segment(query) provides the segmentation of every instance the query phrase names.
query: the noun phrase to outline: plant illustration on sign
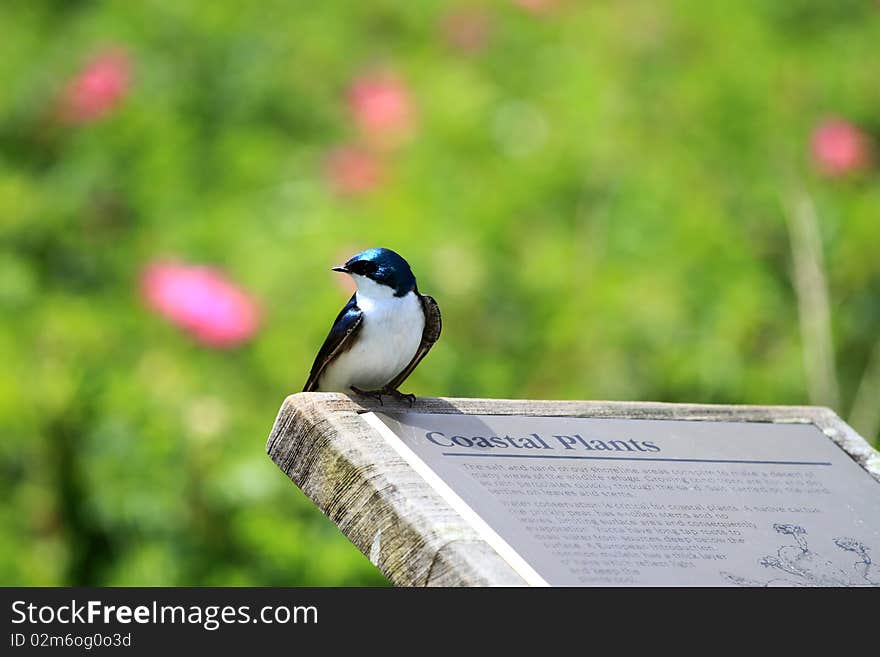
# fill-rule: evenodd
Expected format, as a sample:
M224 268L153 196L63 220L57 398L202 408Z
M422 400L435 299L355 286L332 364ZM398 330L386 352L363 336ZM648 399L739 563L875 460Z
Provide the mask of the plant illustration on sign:
M721 573L726 579L739 586L758 586L762 587L781 586L880 586L880 575L877 571L869 554L870 548L856 539L845 537L834 538L833 543L841 550L855 554L858 558L852 565L849 571L839 567L819 553L810 549L806 539L807 530L798 525L777 523L772 526L777 533L792 537L795 544L782 544L774 555L763 556L758 562L762 567L771 569L776 576L766 581L752 579L736 575L725 571Z

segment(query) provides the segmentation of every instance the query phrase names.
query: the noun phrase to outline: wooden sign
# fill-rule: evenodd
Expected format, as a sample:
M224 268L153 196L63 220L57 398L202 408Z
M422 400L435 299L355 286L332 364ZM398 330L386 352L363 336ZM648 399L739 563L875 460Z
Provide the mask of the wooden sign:
M436 399L419 399L412 409L405 404L367 405L340 394L300 393L285 400L268 443L269 455L396 585L503 585L880 586L880 569L871 562L871 550L880 549L880 456L829 409L806 407L747 407L636 403Z

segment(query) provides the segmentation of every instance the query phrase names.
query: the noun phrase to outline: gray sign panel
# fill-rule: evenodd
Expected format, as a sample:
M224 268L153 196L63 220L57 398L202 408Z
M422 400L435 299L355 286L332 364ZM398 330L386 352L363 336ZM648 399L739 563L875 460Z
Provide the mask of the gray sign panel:
M550 585L653 585L880 586L880 566L871 563L880 546L880 484L813 425L734 422L493 416L407 413L378 415L399 450L433 475L434 485L475 515L475 522L496 540L492 545L519 571L528 570Z

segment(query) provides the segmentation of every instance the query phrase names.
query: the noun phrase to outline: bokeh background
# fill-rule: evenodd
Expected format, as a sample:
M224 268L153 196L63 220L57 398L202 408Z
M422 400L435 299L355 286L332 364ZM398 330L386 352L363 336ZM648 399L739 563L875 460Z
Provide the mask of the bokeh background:
M3 585L377 585L385 580L264 455L265 441L282 399L300 389L330 323L352 290L328 268L367 246L394 247L412 263L422 290L437 297L444 315L444 335L406 387L420 395L829 405L873 442L880 426L880 177L876 161L880 123L880 4L872 0L591 1L561 0L310 2L118 2L5 0L0 6L0 579Z

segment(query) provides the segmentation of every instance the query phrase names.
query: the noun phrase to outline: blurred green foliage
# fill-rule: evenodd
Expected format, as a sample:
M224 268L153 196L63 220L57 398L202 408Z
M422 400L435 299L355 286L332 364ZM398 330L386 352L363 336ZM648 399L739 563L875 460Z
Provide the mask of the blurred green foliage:
M265 440L284 395L299 390L332 319L348 295L328 268L365 247L380 245L401 251L444 313L444 336L408 382L421 395L809 404L785 211L792 190L806 191L816 205L830 295L841 414L845 416L863 378L880 328L880 179L874 169L831 181L815 173L809 158L809 134L824 115L841 115L875 133L880 129L880 6L869 0L814 0L558 2L536 12L506 1L453 5L445 2L46 2L10 0L0 4L0 412L0 583L7 585L380 585L384 579L264 454ZM219 267L261 301L266 316L256 338L236 350L210 350L148 310L138 293L138 276L147 262L169 256ZM327 151L360 140L345 95L352 81L372 70L393 70L410 93L416 117L409 140L379 154L384 175L368 192L340 196L325 181ZM133 64L130 91L106 118L70 126L52 117L56 97L92 54L108 46L124 49ZM447 17L476 10L483 29L468 47L457 45Z

